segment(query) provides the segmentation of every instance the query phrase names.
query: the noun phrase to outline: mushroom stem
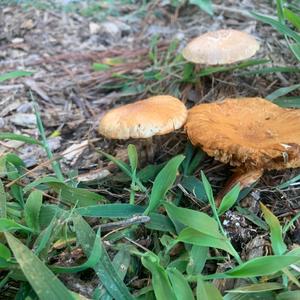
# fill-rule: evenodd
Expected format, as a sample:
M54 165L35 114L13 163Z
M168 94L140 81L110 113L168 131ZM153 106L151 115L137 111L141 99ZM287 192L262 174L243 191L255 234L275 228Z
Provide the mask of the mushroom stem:
M195 66L196 80L195 87L196 95L198 96L198 100L200 100L201 99L203 94L202 89L202 82L201 78L198 78L197 75L200 71L201 70L201 66L200 64L196 64Z
M239 184L241 190L247 187L249 187L260 179L263 174L263 169L245 170L241 169L237 169L229 179L226 183L224 188L220 191L215 200L217 208L220 204L223 198L235 185Z
M201 65L199 64L195 64L195 73L199 72L201 69Z
M153 163L154 159L155 152L154 150L153 141L153 137L148 137L150 138L145 139L145 146L146 154L147 158L150 163Z

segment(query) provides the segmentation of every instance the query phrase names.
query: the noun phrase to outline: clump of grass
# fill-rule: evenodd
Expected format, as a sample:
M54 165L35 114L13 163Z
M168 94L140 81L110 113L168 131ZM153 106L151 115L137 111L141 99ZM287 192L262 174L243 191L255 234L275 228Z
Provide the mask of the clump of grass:
M159 46L160 40L159 36L153 36L150 42L150 48L148 58L151 64L141 72L132 72L129 74L112 74L112 80L116 81L98 87L106 92L119 90L121 96L127 96L153 94L169 94L179 98L182 97L183 86L196 84L202 78L221 73L246 70L251 67L260 66L270 61L266 59L253 59L244 61L233 65L225 66L215 66L203 68L199 71L195 71L195 65L186 61L182 56L179 50L179 42L176 40L171 41L166 50L161 50ZM104 72L111 69L110 64L97 63L92 66L95 71Z
M300 62L300 37L299 33L300 23L300 18L299 14L300 8L299 4L295 1L278 0L276 1L277 9L277 16L273 16L263 15L256 12L252 13L256 19L267 24L271 26L281 34L284 36L287 46L293 55L297 62ZM300 88L299 84L293 85L276 90L267 96L267 100L268 99L283 107L299 107L300 100L299 96L286 96L290 93ZM300 71L299 66L291 67L277 67L267 68L267 70L262 70L263 73L272 72L276 72L299 73Z

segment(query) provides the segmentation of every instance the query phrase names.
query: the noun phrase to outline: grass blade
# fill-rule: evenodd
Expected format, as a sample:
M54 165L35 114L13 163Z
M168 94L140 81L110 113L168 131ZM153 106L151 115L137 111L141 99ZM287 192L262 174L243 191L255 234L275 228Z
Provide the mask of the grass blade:
M245 76L249 75L266 74L278 72L285 73L298 73L300 72L300 68L298 67L289 67L273 66L275 67L270 67L255 69L251 71L243 72L240 73L240 75Z
M27 232L32 232L32 229L27 227L20 224L19 224L13 220L5 218L0 218L0 232L4 232L11 231L19 230Z
M5 73L1 75L0 76L0 82L1 82L12 79L26 76L30 76L34 74L34 72L25 71L19 70L15 70L17 71L13 71Z
M12 256L10 251L9 248L4 245L5 244L0 243L0 257L5 259L7 260L11 258L11 256Z
M190 4L193 4L197 6L201 9L207 13L212 16L213 14L213 9L212 0L189 0Z
M156 165L150 164L138 172L137 171L137 176L140 180L142 182L146 182L154 180L157 175L162 169L165 165L165 163L163 163Z
M74 300L74 297L72 295L56 276L52 273L36 255L11 234L5 232L5 236L10 247L22 271L30 284L39 298L39 299L44 300L54 299L61 300Z
M264 218L270 229L270 236L272 247L274 254L279 255L281 255L285 253L287 249L287 247L284 242L283 239L282 228L277 218L266 206L261 203L260 204L261 208L263 212Z
M212 189L210 184L205 175L203 171L201 171L201 177L204 189L208 200L212 208L216 208Z
M253 223L254 224L266 231L268 231L268 227L266 223L260 218L258 216L248 209L237 206L237 211L247 219Z
M157 300L176 299L175 293L172 289L170 282L167 275L166 271L160 266L158 257L152 253L148 252L143 255L142 260L142 264L151 272L152 276L152 285Z
M172 186L175 181L178 169L180 164L181 164L185 157L182 155L178 155L170 160L159 173L155 179L150 197L149 204L144 214L146 215L150 213L152 211L163 201L165 196L168 191Z
M161 214L155 213L151 213L149 214L150 220L150 222L145 224L145 227L149 229L155 230L172 233L175 233L174 225L168 217Z
M13 140L20 141L24 142L28 144L33 144L42 145L42 143L35 139L34 138L19 134L9 133L0 133L0 140Z
M296 84L288 87L280 88L268 95L266 98L267 99L272 101L293 91L300 88L300 84Z
M277 186L278 189L283 189L287 188L291 185L295 183L300 180L300 174L287 181Z
M194 275L201 274L202 271L204 267L209 254L209 248L200 246L193 245L190 251L189 252L189 262L186 268L186 272L190 275Z
M137 150L135 146L131 144L129 144L127 148L129 161L130 163L132 173L134 173L135 174L137 169L138 163L138 157Z
M297 41L297 43L290 43L288 40L288 45L290 49L294 55L298 60L299 62L300 60L300 45Z
M41 231L39 235L35 241L34 247L34 251L36 255L40 256L40 254L43 250L44 254L48 249L50 247L51 241L55 235L55 231L60 230L61 230L62 226L63 225L58 223L61 222L55 217L53 217L49 223L46 224L50 224L42 231Z
M203 281L200 276L198 276L197 281L197 288L196 290L197 300L204 300L202 299L209 300L221 300L223 299L220 292L219 291L212 283L206 282Z
M228 241L224 238L222 239L214 238L213 236L204 234L198 231L191 228L184 228L180 233L177 238L177 240L183 242L195 245L207 247L211 247L220 249L224 250L233 255L235 254L232 250L232 248L228 245Z
M183 300L181 299L188 300L192 300L196 299L194 298L192 290L183 274L175 268L168 268L167 271L168 276L176 296L176 300Z
M273 274L294 263L300 261L300 257L294 256L275 255L273 256L268 256L255 258L246 262L239 266L229 271L225 272L225 274L235 278L245 278L250 277L263 276Z
M39 215L42 204L43 199L43 195L42 191L36 190L32 192L31 192L25 204L24 211L24 215L27 226L29 226L33 231L38 232L39 232Z
M296 291L289 291L283 292L277 295L276 300L296 300L300 299L300 291L294 290Z
M194 176L184 176L181 181L180 184L195 197L200 201L203 203L207 203L208 200L207 197L203 184L199 179Z
M32 189L33 189L39 186L39 185L53 183L62 183L64 182L55 177L49 176L45 176L45 177L37 179L32 182L24 187L24 193L26 193Z
M134 216L135 215L139 214L143 214L145 208L141 206L134 205L128 204L105 204L101 205L98 205L83 207L75 209L76 212L82 216L91 217L95 217L112 218L110 219L119 218L129 218Z
M292 38L298 43L300 43L300 38L299 34L295 32L287 26L283 24L277 20L268 16L263 15L252 12L251 14L257 19L272 26L275 29L281 33Z
M202 77L216 73L221 72L226 72L233 71L233 70L246 68L252 66L263 64L268 62L270 61L266 59L256 60L250 60L246 61L236 64L229 66L218 66L208 67L202 70L198 73L195 75L198 77Z
M287 8L284 8L283 11L284 17L294 26L298 29L299 32L300 30L300 17L291 10Z
M279 106L287 108L300 108L300 97L298 96L291 96L289 97L280 97L273 101L272 101L273 103L278 105Z
M224 196L217 211L219 216L223 214L234 205L238 198L241 189L239 184L237 184Z
M33 102L33 106L36 118L37 127L42 140L42 144L45 150L49 160L53 161L52 162L51 164L54 171L58 179L61 179L59 180L64 181L64 179L59 163L55 160L53 160L53 155L50 148L49 144L47 140L43 124L41 118L37 103L36 104L30 89L30 92L31 98Z
M132 177L131 170L128 164L127 164L111 155L104 152L105 151L98 150L99 152L115 164L121 169L121 171L129 177L131 178Z
M47 176L36 180L27 185L24 189L25 193L32 189L44 184L48 185L51 188L60 195L60 197L63 201L73 205L77 204L77 206L87 206L94 205L104 200L104 198L102 195L95 193L83 188L75 188L68 185L64 183L60 179L51 176Z
M176 220L187 226L204 234L211 236L215 238L223 238L223 236L219 233L218 226L217 222L212 218L207 215L207 214L193 210L185 208L176 207L176 206L170 203L163 203L166 209L168 214L171 218Z
M113 265L116 270L120 276L120 279L124 280L125 277L130 264L130 253L124 249L121 249L115 256L112 262ZM93 299L109 300L113 300L113 299L106 290L102 283L100 283L93 293Z
M94 244L89 257L87 261L81 265L73 267L67 267L51 266L51 270L56 273L77 273L81 271L85 270L89 268L93 268L99 261L102 255L101 241L99 231L98 231L95 239Z
M112 264L107 253L102 244L101 243L101 248L102 254L101 258L97 265L93 267L93 268L108 292L113 298L117 299L128 300L132 300L133 296L129 292L127 288L119 276ZM78 215L73 217L73 221L78 241L87 255L91 254L92 249L96 235L91 228L85 221L81 216Z
M260 283L244 286L235 288L235 289L227 291L230 293L239 293L243 294L254 293L258 293L268 291L272 291L285 288L282 284L274 282L268 282L264 283Z
M6 218L7 214L7 205L6 207L7 203L6 194L1 178L0 181L0 218Z
M294 215L292 219L287 223L284 226L282 230L284 235L285 234L287 233L287 232L300 217L300 211L295 215Z

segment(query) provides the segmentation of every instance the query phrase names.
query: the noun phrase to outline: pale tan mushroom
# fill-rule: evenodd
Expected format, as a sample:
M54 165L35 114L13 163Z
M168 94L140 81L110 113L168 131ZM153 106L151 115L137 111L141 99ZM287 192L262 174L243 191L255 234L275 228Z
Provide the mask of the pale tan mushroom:
M183 48L182 55L186 60L195 64L195 73L199 72L202 66L226 65L235 63L252 57L259 49L259 44L255 38L245 32L231 29L223 29L211 32L208 32L197 37L190 41L184 49ZM200 95L202 90L200 80L195 83L196 94ZM191 87L189 84L184 94L187 95Z
M216 31L206 33L190 41L184 49L182 53L183 57L188 61L196 64L211 65L221 65L230 64L250 58L259 50L259 44L255 38L245 32L231 29L223 29Z
M235 175L237 177L235 182L244 181L249 183L249 177L251 184L261 177L263 170L277 170L300 167L300 110L286 109L278 106L267 100L260 98L243 98L239 99L226 99L221 102L198 105L189 110L187 122L185 127L189 138L195 146L199 146L209 155L222 162L238 168L239 172L243 171L240 177ZM250 171L249 176L244 174Z

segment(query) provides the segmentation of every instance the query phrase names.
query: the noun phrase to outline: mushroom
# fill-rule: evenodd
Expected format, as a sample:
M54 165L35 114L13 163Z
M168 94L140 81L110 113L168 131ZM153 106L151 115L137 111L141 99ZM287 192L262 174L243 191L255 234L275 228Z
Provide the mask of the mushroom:
M235 63L239 61L247 59L253 56L259 48L259 44L255 38L245 32L231 29L222 29L220 30L206 33L191 40L183 50L182 55L187 61L195 64L195 72L199 72L202 65L210 66L217 65L223 65ZM196 93L200 95L201 94L200 81L195 84ZM187 94L191 86L190 84L184 94Z
M183 57L188 61L196 64L213 65L230 64L250 58L256 53L259 48L259 44L255 38L245 32L231 29L224 29L206 33L190 41L184 49L182 53Z
M105 114L100 123L98 132L108 138L115 139L127 139L131 138L148 139L148 144L151 143L152 136L166 134L182 127L186 121L187 115L187 110L184 104L178 99L171 96L163 95L152 97L129 104L113 109Z
M238 171L234 176L235 178L230 184L232 188L233 183L241 182L241 188L245 186L245 182L249 183L253 183L260 178L264 170L277 170L300 167L300 110L295 110L282 108L265 99L259 98L243 98L239 99L227 99L218 103L202 104L195 106L189 110L186 125L187 134L193 145L201 147L207 154L224 163L228 163L232 166L237 167Z

